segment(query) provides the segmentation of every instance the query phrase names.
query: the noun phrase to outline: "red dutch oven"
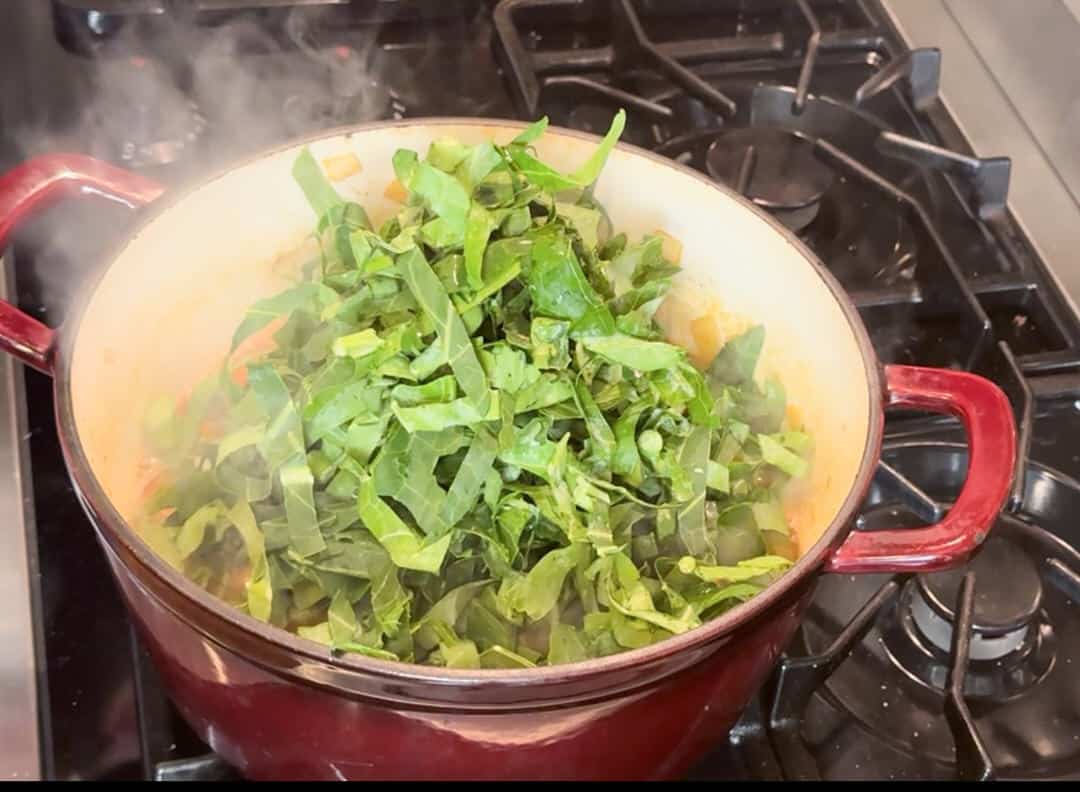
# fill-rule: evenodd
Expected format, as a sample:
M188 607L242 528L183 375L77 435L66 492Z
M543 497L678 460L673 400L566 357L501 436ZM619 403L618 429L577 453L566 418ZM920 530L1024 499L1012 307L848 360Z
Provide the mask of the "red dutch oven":
M693 348L703 323L713 323L715 337L734 316L765 324L767 338L758 371L779 376L816 445L806 481L785 496L785 508L798 538L800 557L789 572L758 596L687 634L599 660L525 670L452 670L328 653L328 648L253 619L212 597L155 556L134 528L145 470L139 418L154 396L183 392L221 361L246 306L288 283L315 218L289 172L300 147L308 144L319 159L352 153L363 168L336 186L379 220L391 213L391 156L399 146L422 152L438 137L506 142L522 128L513 122L439 118L375 124L326 133L247 160L174 195L144 177L77 155L50 155L29 161L0 178L0 245L20 219L63 196L95 195L146 208L140 221L96 272L62 328L54 331L6 303L0 303L0 347L54 378L56 416L67 467L132 615L174 702L199 736L249 778L445 779L678 778L729 730L794 633L821 573L929 572L961 563L979 546L1003 503L1014 471L1015 429L1009 402L995 385L970 373L879 364L856 309L824 266L793 234L737 194L688 168L630 145L615 147L596 189L616 228L634 235L661 229L682 242L682 270L665 317L670 338ZM853 521L879 460L884 409L895 406L955 414L966 427L970 451L966 486L940 524L908 530L853 531ZM541 158L568 172L585 160L597 141L582 133L552 128L536 145Z

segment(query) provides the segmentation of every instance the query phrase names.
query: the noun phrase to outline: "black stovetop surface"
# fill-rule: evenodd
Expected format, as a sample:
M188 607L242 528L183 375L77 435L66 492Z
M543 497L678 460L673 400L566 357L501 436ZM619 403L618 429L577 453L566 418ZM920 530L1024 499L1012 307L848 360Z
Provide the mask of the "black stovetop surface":
M1075 607L1080 533L1072 519L1080 495L1080 326L1002 206L1009 172L1007 160L976 160L935 97L937 69L949 53L906 52L873 3L829 2L735 3L555 0L311 3L297 12L264 0L189 3L56 1L21 5L54 101L37 117L20 119L3 162L63 145L127 164L174 185L239 155L320 127L378 118L441 115L533 118L546 113L553 123L596 131L619 105L630 109L627 138L736 184L755 200L772 202L836 275L858 306L882 361L963 368L991 376L1010 394L1021 429L1021 465L1008 514L997 527L1011 568L982 553L958 590L957 621L977 619L987 597L1006 607L1010 594L991 585L1023 564L1043 594L1019 649L993 662L956 656L979 649L929 646L907 614L920 583L906 579L825 577L804 629L732 735L691 776L695 778L830 778L1074 777L1080 767L1080 702L1069 676L1080 639ZM230 774L176 716L134 638L94 535L69 485L52 422L50 382L34 371L26 376L40 591L42 723L45 777L63 779L213 777ZM863 528L925 522L958 491L967 461L955 423L895 415L888 420L885 462L867 501ZM15 248L19 303L51 324L59 323L81 273L133 219L120 208L70 203L21 229ZM690 83L665 57L690 65L706 87ZM959 695L942 693L951 666ZM742 130L764 126L785 131L767 136Z

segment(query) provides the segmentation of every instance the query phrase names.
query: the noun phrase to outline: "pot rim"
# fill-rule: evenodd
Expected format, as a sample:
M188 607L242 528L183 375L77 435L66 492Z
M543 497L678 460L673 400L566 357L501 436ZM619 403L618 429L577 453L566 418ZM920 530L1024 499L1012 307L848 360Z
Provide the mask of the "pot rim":
M132 557L169 589L208 616L246 634L246 647L263 642L308 661L332 667L336 679L341 673L447 688L471 687L492 690L512 688L558 686L644 666L707 646L768 611L801 583L819 571L829 553L848 535L856 511L872 480L883 434L882 371L866 328L853 303L825 265L796 235L770 214L734 190L685 165L635 145L621 141L616 147L666 168L672 168L719 191L765 221L793 247L822 280L841 310L855 338L868 380L868 426L857 477L830 525L786 573L756 596L695 629L647 646L574 663L525 669L453 669L372 658L354 653L333 654L327 647L261 621L214 597L157 556L113 506L88 462L75 425L71 376L75 344L79 329L101 281L112 264L144 229L205 185L267 157L316 141L374 130L413 127L477 126L521 130L528 122L482 117L430 117L374 122L324 130L274 146L221 167L166 194L148 206L87 281L58 332L54 372L57 427L70 478L87 514L107 541L120 544L118 555ZM598 143L599 135L551 125L546 132ZM298 666L248 656L248 660L288 674ZM225 637L198 628L216 642L230 646ZM550 696L536 695L537 703ZM280 658L279 650L266 654Z

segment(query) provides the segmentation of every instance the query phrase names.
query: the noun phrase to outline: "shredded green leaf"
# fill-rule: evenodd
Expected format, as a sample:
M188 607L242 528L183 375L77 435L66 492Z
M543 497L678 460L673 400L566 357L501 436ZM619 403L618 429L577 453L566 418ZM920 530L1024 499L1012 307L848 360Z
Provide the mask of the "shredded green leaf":
M781 506L785 483L809 472L812 438L786 418L786 395L778 381L753 379L766 332L759 326L727 342L706 370L698 370L681 347L668 343L654 316L679 276L656 234L634 241L614 231L593 190L627 120L621 111L589 158L567 174L540 161L533 146L548 129L542 118L506 145L435 139L424 155L402 149L393 155L394 175L409 194L397 212L376 228L361 207L338 193L306 148L293 164L294 179L315 212L319 257L295 285L250 307L235 328L231 353L261 331L256 348L195 387L187 400L156 399L144 419L147 447L161 471L138 525L149 546L196 583L250 616L324 645L327 651L454 668L505 669L571 663L647 645L688 631L757 594L789 569L797 548Z

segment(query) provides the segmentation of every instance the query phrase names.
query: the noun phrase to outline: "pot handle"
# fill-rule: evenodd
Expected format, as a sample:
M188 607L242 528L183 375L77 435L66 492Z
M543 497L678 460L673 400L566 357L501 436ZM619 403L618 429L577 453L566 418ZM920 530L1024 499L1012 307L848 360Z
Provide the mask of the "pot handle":
M1006 499L1014 473L1016 446L1016 428L1010 403L999 387L988 380L966 372L898 365L885 366L887 406L903 406L956 415L963 423L968 436L969 462L966 481L957 499L947 514L939 523L923 528L851 532L843 543L826 561L825 571L839 573L902 573L935 571L962 563L982 542Z
M81 154L48 154L31 159L0 176L0 250L2 250L9 234L18 223L32 213L46 208L62 198L77 195L90 195L104 197L134 208L154 200L164 191L164 187L151 179ZM8 302L0 300L0 348L46 374L51 374L54 331Z

